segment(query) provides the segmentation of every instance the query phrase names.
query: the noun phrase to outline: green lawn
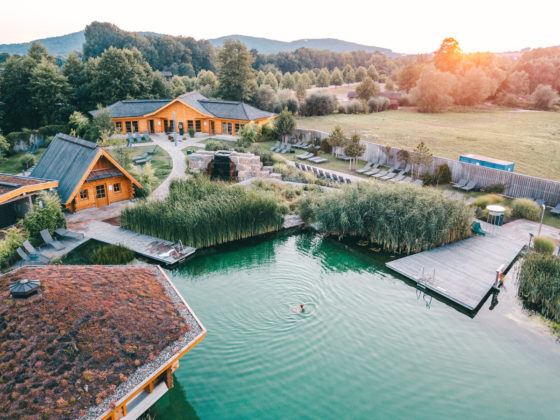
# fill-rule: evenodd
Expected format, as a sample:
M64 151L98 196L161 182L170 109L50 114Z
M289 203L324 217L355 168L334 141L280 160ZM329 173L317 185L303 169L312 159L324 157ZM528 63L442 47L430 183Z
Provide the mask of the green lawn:
M347 135L358 133L362 139L385 145L408 149L412 149L422 140L435 155L457 160L461 154L472 153L515 162L515 172L556 180L560 180L560 112L517 112L511 109L491 108L493 109L468 112L451 112L439 114L424 114L407 110L389 111L380 113L355 115L337 114L319 117L297 117L297 127L313 129L329 132L337 125L341 126Z
M3 159L0 163L0 173L13 174L19 174L23 169L21 166L20 161L21 157L27 153L25 152L21 152ZM38 152L33 154L37 163L46 150L46 146L41 148L39 148Z
M152 155L153 159L150 161L155 173L156 182L152 186L154 189L162 183L169 175L172 169L172 161L168 154L158 145L156 153ZM148 146L144 146L134 147L130 149L131 153L131 158L137 157L145 153L145 152L153 149L153 144ZM109 149L108 151L118 162L118 149Z

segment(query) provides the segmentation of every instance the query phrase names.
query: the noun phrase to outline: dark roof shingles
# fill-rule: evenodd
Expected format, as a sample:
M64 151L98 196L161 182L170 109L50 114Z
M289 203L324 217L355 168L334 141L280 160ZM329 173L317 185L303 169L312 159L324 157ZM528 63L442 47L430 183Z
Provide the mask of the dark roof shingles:
M99 152L99 147L94 143L63 134L57 134L42 157L37 164L30 176L34 177L54 179L59 181L58 192L62 202L66 203L89 167Z

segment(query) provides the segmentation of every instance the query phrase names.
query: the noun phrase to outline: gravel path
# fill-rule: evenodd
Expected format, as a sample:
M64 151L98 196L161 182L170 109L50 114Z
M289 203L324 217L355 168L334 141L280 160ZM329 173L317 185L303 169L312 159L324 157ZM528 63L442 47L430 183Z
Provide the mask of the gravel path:
M154 143L156 144L166 151L171 157L173 166L170 174L167 179L162 182L149 196L150 200L165 198L169 192L169 185L173 179L184 179L187 177L186 172L187 167L186 160L186 156L183 151L186 147L195 145L203 147L204 145L199 143L209 137L202 137L188 138L187 140L178 142L176 147L173 141L169 141L167 135L163 134L152 134L151 137Z

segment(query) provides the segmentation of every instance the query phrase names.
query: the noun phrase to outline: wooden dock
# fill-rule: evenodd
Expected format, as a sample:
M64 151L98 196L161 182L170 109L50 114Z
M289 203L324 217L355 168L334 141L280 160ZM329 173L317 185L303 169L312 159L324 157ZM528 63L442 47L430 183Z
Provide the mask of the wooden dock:
M167 265L178 263L182 261L189 256L196 252L196 248L185 246L161 239L127 230L113 224L102 221L93 221L80 230L88 237L103 242L115 245L121 245L132 250L136 253Z
M514 222L499 228L495 228L493 232L485 236L472 237L465 240L395 260L387 263L386 266L420 285L444 297L469 310L473 311L479 306L495 283L497 271L502 264L509 267L522 249L529 241L529 232L536 234L538 225L528 222L520 223Z

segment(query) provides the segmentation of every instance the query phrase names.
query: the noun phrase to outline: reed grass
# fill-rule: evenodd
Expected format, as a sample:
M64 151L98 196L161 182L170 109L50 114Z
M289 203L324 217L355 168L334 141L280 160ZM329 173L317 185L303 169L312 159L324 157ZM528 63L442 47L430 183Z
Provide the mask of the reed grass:
M547 255L535 252L528 255L523 262L520 273L519 292L519 296L523 299L525 306L540 313L546 317L556 322L560 322L560 258L555 256Z
M164 200L143 203L137 206L125 209L121 214L121 225L127 229L176 242L180 240L183 244L199 248L208 247L279 230L283 226L282 205L273 193L257 192L240 185L230 185L223 183L214 183L204 177L200 176L192 179L173 181L170 186L169 196Z
M385 251L396 253L415 253L464 239L470 235L473 213L464 203L447 199L436 189L388 183L362 183L345 187L340 191L326 194L322 197L304 198L300 206L300 214L305 219L312 219L318 223L321 230L340 237L349 236L361 237L381 246Z

